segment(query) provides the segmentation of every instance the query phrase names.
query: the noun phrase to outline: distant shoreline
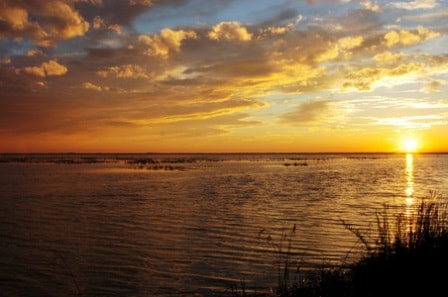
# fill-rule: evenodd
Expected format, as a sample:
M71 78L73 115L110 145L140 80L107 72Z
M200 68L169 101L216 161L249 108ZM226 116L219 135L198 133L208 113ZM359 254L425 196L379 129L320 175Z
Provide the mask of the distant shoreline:
M354 155L352 154L361 155L401 155L406 154L423 155L427 155L448 154L448 152L442 152L415 152L411 153L405 152L6 152L0 153L0 157L2 155L295 155L293 154L302 155Z

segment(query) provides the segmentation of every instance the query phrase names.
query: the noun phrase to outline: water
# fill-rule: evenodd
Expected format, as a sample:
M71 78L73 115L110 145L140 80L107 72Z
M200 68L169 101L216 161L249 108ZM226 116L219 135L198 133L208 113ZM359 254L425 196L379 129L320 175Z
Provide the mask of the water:
M231 296L230 286L245 282L248 289L265 292L276 285L279 255L277 248L287 249L287 240L281 240L282 236L292 235L291 259L304 271L324 265L337 265L355 260L365 248L343 224L342 220L374 236L376 230L375 215L387 204L393 214L411 215L420 198L428 195L429 191L444 192L448 187L448 155L438 154L404 155L400 154L348 154L324 155L302 154L154 155L69 155L0 155L0 204L2 212L0 219L0 287L4 296Z

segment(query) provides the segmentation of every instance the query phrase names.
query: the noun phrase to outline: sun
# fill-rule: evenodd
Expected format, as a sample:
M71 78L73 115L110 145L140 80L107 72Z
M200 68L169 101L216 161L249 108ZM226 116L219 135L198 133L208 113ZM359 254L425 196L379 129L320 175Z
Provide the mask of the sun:
M419 147L419 144L417 140L415 139L409 138L403 140L401 145L403 151L408 153L412 153L417 151Z

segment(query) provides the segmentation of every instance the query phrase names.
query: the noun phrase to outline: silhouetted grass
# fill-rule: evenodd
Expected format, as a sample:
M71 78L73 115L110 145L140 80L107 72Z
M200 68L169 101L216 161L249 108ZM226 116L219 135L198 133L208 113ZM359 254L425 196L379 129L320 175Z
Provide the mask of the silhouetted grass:
M348 223L342 220L342 224L364 244L366 252L358 262L329 268L323 268L307 273L306 278L300 277L299 268L295 268L296 275L291 279L291 243L295 230L295 225L289 235L283 235L280 243L275 245L278 255L284 260L278 268L278 288L265 296L288 297L361 297L440 296L446 289L446 281L448 262L448 203L442 195L432 192L428 197L422 198L416 209L415 215L408 217L403 216L391 217L388 213L389 206L385 205L383 210L376 215L377 223L377 233L375 238L371 239ZM233 296L252 296L245 293L245 286L241 291ZM265 238L272 241L269 235Z
M278 277L277 282L276 295L282 296L286 296L287 292L291 291L291 289L295 288L298 282L299 270L299 266L291 267L292 265L291 258L292 254L291 250L293 241L296 233L296 226L295 223L289 233L283 230L279 242L275 242L270 234L266 233L264 229L259 232L258 237L260 238L264 236L266 241L273 247L276 253L277 257L277 275ZM293 276L291 276L291 269L295 269L293 272Z
M395 227L393 221L387 214L387 208L381 213L377 215L377 223L378 237L375 243L366 246L368 253L358 262L350 265L350 282L352 294L347 296L435 296L439 294L430 294L445 290L446 268L448 264L448 202L440 195L433 193L427 198L422 200L418 207L416 216L407 221L401 216L395 218Z

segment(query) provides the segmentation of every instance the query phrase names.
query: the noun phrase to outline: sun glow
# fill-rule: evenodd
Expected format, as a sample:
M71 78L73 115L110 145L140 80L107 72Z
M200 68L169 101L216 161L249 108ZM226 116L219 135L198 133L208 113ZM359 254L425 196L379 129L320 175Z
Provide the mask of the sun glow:
M419 142L418 144L417 140L410 138L403 140L401 146L403 151L409 153L415 152L417 151L419 147Z

